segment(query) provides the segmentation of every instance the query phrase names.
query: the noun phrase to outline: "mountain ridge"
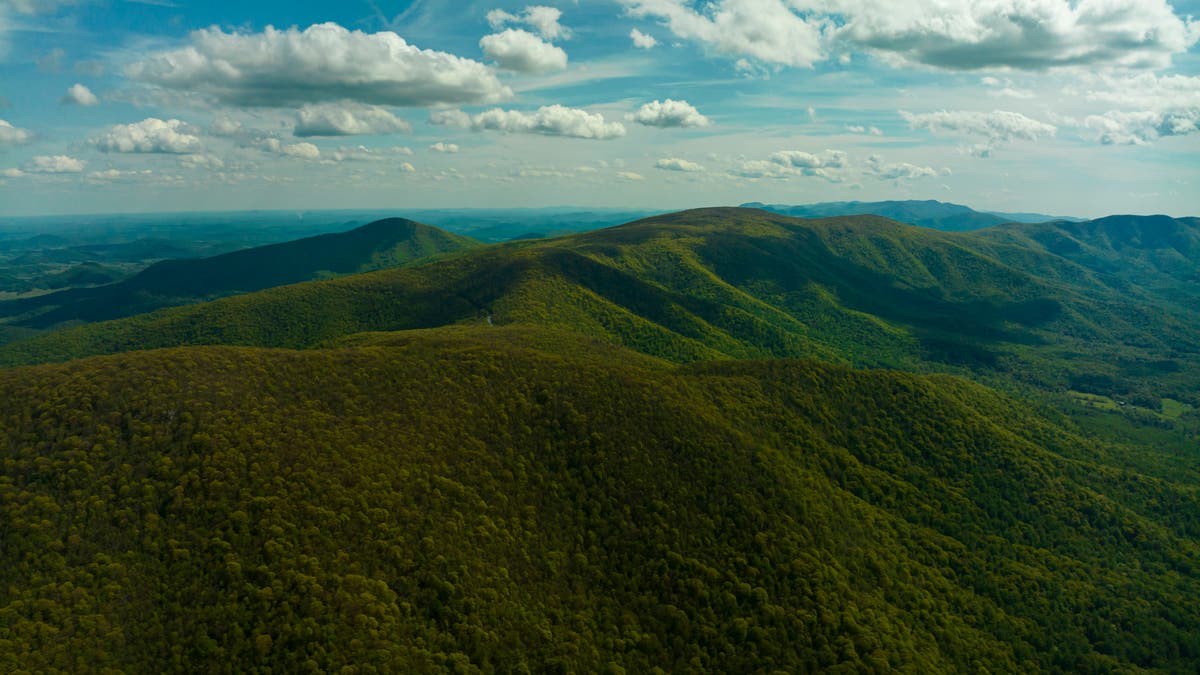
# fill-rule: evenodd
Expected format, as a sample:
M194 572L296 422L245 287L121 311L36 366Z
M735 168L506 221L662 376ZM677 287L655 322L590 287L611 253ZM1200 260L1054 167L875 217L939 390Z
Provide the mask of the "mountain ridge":
M68 321L94 321L118 318L168 306L312 280L322 274L348 274L403 265L428 256L458 250L476 245L473 240L403 218L378 220L342 233L323 234L296 240L254 247L209 257L167 260L156 263L127 279L106 286L72 289L25 299L0 301L0 314L16 317L9 322L23 327L44 328Z
M826 217L860 215L878 215L909 224L947 231L970 231L1012 222L1038 223L1059 220L1073 221L1078 219L1030 213L1010 213L979 211L967 206L934 200L893 200L876 202L827 202L799 205L767 204L752 202L740 206L751 208L759 208L786 215L801 217Z

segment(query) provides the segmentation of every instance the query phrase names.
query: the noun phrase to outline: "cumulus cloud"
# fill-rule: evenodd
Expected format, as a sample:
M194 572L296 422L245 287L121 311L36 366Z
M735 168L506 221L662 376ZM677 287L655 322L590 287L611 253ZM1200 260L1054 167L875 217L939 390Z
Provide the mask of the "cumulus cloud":
M501 68L516 72L538 74L566 69L568 58L565 51L522 29L507 29L499 33L484 36L479 43L486 56L496 62Z
M450 154L458 153L460 149L458 145L453 143L437 142L428 147L429 149L435 152Z
M833 182L842 182L844 170L850 166L846 153L836 150L826 150L818 154L797 150L788 150L772 153L767 160L756 160L744 161L729 172L736 176L757 179L765 178L782 179L797 177L817 177Z
M1065 66L1162 67L1168 65L1172 54L1184 52L1198 37L1188 23L1176 16L1166 0L1081 0L1069 3L1061 0L1025 0L1021 2L979 2L975 0L913 0L900 4L876 0L855 3L848 0L834 5L858 5L844 14L847 22L837 30L836 37L911 61L951 69L965 70L1001 67L1036 71Z
M279 153L285 156L302 159L313 160L320 158L320 150L314 144L306 142L296 143L297 144L282 145L279 149Z
M897 181L931 177L935 177L939 175L938 171L928 166L921 166L905 162L895 163L888 163L879 155L870 155L866 161L866 173L882 180L890 180Z
M843 168L847 166L847 157L845 152L834 150L827 150L820 154L814 154L802 151L795 150L774 152L770 157L770 161L783 166L801 169L816 169Z
M634 113L625 117L629 121L648 126L663 127L703 127L711 125L711 121L686 101L667 99L661 102L657 100L644 104Z
M76 83L68 89L66 93L59 101L63 104L89 106L95 106L100 102L97 96L87 87L79 83Z
M1057 130L1055 126L1035 120L1019 113L997 110L990 113L971 111L943 111L919 114L914 114L907 111L899 111L901 115L913 129L923 128L935 133L944 132L962 135L982 136L993 142L1009 142L1017 139L1026 140L1036 140L1041 137L1054 135Z
M27 143L33 140L34 134L28 130L16 127L7 121L0 119L0 146L11 145L19 145Z
M1145 145L1164 137L1186 135L1197 132L1197 122L1200 118L1200 77L1181 75L1158 75L1151 73L1115 76L1108 74L1085 76L1084 81L1085 97L1088 101L1107 103L1124 108L1087 116L1083 121L1063 117L1063 124L1086 128L1094 132L1100 142L1110 145Z
M783 0L717 0L708 5L705 14L694 10L686 0L620 0L628 14L636 18L657 18L677 37L697 41L719 53L734 56L748 56L770 64L808 67L822 59L821 36L822 19L805 17L790 9Z
M705 170L704 166L691 161L679 158L664 158L658 160L655 165L657 169L684 172L701 172Z
M130 65L125 73L133 79L171 89L206 94L225 104L270 107L282 107L347 99L377 105L414 106L497 102L511 97L513 92L499 81L491 68L481 63L442 52L418 49L393 32L368 33L348 30L335 23L323 23L301 30L294 27L282 31L269 26L263 33L227 33L215 27L192 32L191 44L181 49L156 53Z
M876 136L882 136L883 134L882 130L874 126L867 127L860 125L846 125L846 130L852 133Z
M645 180L643 176L635 172L621 171L622 172L617 172L617 176L622 179L630 181L641 181Z
M1100 142L1107 145L1146 145L1162 137L1179 136L1200 132L1200 109L1176 111L1137 111L1131 112L1111 111L1102 115L1093 115L1086 118L1083 126L1097 132Z
M403 146L395 146L380 148L368 148L362 145L352 147L343 146L327 155L328 159L334 162L357 161L380 161L397 156L410 156L414 153L410 148Z
M303 106L298 112L294 135L298 137L364 135L386 134L411 131L411 124L382 107L351 102L312 104Z
M455 128L466 129L471 128L472 124L471 116L460 110L441 110L431 112L429 118L430 123L435 125Z
M196 169L205 169L215 171L222 170L225 166L225 162L215 155L203 153L183 155L179 158L180 165L185 168Z
M624 136L626 132L624 126L617 122L606 122L601 114L555 104L550 106L544 106L532 113L514 110L492 109L470 117L459 111L441 111L433 113L430 119L432 123L478 130L489 130L513 133L531 133L545 135L604 140Z
M630 37L634 46L643 49L650 49L656 46L658 42L653 36L646 34L635 28L630 31Z
M522 24L532 28L543 37L549 40L562 39L569 39L571 31L559 23L562 15L562 11L554 7L542 6L527 6L521 14L517 15L498 9L491 10L487 15L487 21L493 30L499 30L510 24Z
M107 183L123 181L129 181L141 179L147 179L153 177L154 172L148 169L144 170L122 170L111 168L106 170L90 172L87 176L87 180L94 183Z
M65 173L81 173L87 165L86 161L63 155L53 156L35 156L22 166L22 170L26 173L58 174Z
M1200 108L1200 76L1174 75L1159 75L1152 73L1140 73L1135 75L1115 76L1107 74L1094 75L1085 79L1086 97L1089 101L1099 101L1142 110Z
M115 125L106 133L92 140L92 144L98 149L104 152L135 153L166 153L177 154L194 153L202 149L199 137L190 132L188 125L178 119L164 120L156 118L148 118L140 122L123 125Z
M967 70L1004 67L1036 71L1069 66L1159 68L1170 64L1171 55L1186 52L1200 37L1195 22L1178 17L1166 0L1023 0L1019 2L964 0L910 0L901 4L888 0L715 0L698 12L689 0L620 0L632 17L659 19L676 37L697 41L719 53L785 66L810 66L836 52L844 55L855 49L871 50L895 61L920 63L948 69Z
M756 179L765 178L783 179L792 177L798 174L794 170L771 161L759 160L742 161L736 168L730 170L730 174L740 177Z
M268 153L294 158L312 160L320 158L320 150L316 145L306 142L291 144L285 144L277 138L269 136L261 136L250 139L246 146L256 148Z

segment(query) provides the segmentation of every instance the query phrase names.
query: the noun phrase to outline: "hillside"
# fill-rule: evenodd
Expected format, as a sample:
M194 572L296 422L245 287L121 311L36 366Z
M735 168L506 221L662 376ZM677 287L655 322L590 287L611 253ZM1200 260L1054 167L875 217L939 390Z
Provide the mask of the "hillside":
M1200 509L1195 472L1165 480L1113 462L1110 450L1035 416L1020 404L960 379L847 369L796 361L742 361L678 367L545 329L477 327L362 337L355 348L290 351L203 347L128 354L0 372L0 646L0 669L15 670L338 670L344 666L385 671L680 672L879 672L1186 671L1200 656Z
M404 219L394 218L377 221L342 233L328 234L236 251L206 258L167 260L154 264L126 280L96 288L77 288L30 298L0 302L0 316L8 316L10 325L43 328L71 322L94 322L142 313L160 308L316 279L322 276L354 273L399 266L433 255L462 249L474 245L472 240Z
M557 239L489 246L426 264L280 288L53 333L0 347L0 364L32 363L144 348L199 344L308 347L360 332L429 328L463 322L552 326L585 334L675 362L720 358L813 358L856 365L975 373L1055 391L1078 390L1090 395L1117 396L1157 411L1167 399L1200 408L1198 315L1163 293L1115 279L1090 259L1073 260L1035 242L1014 240L1006 227L977 233L944 233L870 216L806 220L746 209L706 209L650 218L617 227ZM1196 225L1173 220L1193 232ZM1147 247L1144 256L1162 256Z

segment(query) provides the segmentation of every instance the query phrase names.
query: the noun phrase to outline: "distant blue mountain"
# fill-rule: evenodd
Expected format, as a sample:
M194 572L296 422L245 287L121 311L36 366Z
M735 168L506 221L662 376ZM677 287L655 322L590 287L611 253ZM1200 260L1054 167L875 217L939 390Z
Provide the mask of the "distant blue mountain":
M802 205L765 204L757 202L742 204L745 208L757 208L785 215L809 218L835 217L855 215L878 215L909 224L946 231L964 231L981 229L1011 222L1034 223L1061 220L1077 221L1077 218L1066 218L1034 213L1008 213L980 212L966 206L932 200L909 200L903 201L860 202L830 202Z

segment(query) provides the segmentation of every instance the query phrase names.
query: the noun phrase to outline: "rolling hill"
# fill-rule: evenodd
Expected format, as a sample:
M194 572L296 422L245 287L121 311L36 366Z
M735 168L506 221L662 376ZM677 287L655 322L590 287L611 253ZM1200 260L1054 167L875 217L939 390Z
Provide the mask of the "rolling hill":
M1136 397L1152 409L1167 398L1198 407L1195 361L1200 345L1194 310L1153 287L1136 286L1107 272L1101 256L1070 258L1007 226L974 233L944 233L870 216L805 220L749 209L705 209L649 218L618 227L549 240L493 245L422 265L284 287L52 333L0 347L0 364L32 363L137 349L195 344L225 344L296 348L313 346L364 331L395 331L467 322L549 326L575 331L675 362L722 358L814 358L856 365L992 374L1051 390L1079 389L1094 395ZM1159 260L1171 257L1154 238L1140 238L1141 247L1112 254ZM1031 233L1071 227L1084 234L1096 224L1028 226ZM1194 236L1195 222L1170 221Z
M342 233L328 234L236 251L206 258L167 260L154 264L130 278L117 283L94 288L79 288L0 303L0 316L7 316L11 325L42 328L73 322L92 322L132 315L160 308L305 281L325 276L354 273L399 266L433 255L459 250L476 244L472 240L404 219L394 218L377 221Z
M0 631L0 669L18 670L309 670L605 672L805 672L1019 672L1184 671L1200 657L1200 514L1194 474L1165 479L1114 462L1112 449L1035 415L1022 404L963 380L787 361L728 361L676 366L568 332L540 328L476 326L358 337L356 346L298 351L218 347L150 351L0 371ZM1150 449L1139 461L1152 465L1161 453Z

